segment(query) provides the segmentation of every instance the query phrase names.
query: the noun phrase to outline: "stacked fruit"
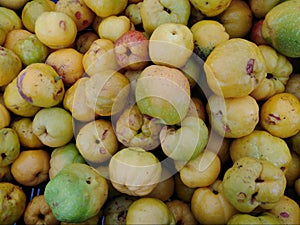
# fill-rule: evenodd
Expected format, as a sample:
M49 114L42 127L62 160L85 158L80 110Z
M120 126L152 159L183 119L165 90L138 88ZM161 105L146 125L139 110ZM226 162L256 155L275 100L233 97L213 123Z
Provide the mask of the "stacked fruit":
M300 0L247 0L76 0L59 0L54 2L49 0L0 0L0 224L150 224L300 224L300 77L299 72L300 46L299 19Z

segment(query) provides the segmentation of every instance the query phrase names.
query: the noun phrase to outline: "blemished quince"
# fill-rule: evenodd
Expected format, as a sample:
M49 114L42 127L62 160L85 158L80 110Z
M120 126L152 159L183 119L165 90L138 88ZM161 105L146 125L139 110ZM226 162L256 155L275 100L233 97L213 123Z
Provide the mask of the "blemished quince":
M240 38L232 38L217 45L207 58L204 64L204 72L205 70L208 85L212 90L213 92L226 98L233 97L243 97L249 95L259 84L267 74L265 62L264 58L257 45L250 41Z
M283 197L286 185L286 179L284 174L280 169L270 162L249 157L243 157L238 160L225 172L222 184L223 193L226 199L239 211L245 213L249 213L256 209L259 206L264 209L270 209Z
M97 215L100 211L101 208L107 199L108 195L108 185L106 179L100 175L97 170L87 164L79 163L73 163L66 166L52 179L46 185L44 194L46 202L50 207L54 215L59 221L68 222L73 222L77 223L85 221L90 218Z

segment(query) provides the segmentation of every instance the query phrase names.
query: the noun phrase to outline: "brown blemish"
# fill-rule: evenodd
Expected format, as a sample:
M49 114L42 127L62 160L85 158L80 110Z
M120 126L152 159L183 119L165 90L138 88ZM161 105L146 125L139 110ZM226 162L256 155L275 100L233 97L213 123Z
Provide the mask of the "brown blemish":
M59 23L59 27L63 29L65 32L66 28L66 21L62 20L60 20Z
M247 63L246 68L246 73L249 75L251 75L253 72L255 59L251 58L250 58Z

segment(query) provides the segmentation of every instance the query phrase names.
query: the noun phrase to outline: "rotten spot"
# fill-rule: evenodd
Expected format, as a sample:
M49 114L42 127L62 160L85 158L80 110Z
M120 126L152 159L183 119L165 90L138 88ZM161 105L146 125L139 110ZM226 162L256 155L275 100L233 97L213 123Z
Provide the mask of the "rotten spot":
M119 213L117 219L118 217L118 221L124 221L125 218L127 213L124 209L123 211L122 211Z
M62 20L60 20L59 23L59 27L63 29L64 30L66 30L66 25L67 27L66 21Z
M87 184L91 184L91 177L88 177L86 181Z
M100 140L98 139L96 139L95 142L96 144L100 144Z
M280 215L280 216L284 218L288 218L289 217L289 213L285 212L281 212Z
M80 20L82 16L81 12L77 11L76 13L75 11L75 16L77 20Z
M278 121L282 120L281 119L279 115L276 115L272 113L271 113L268 115L269 123L275 125Z
M275 78L272 74L268 73L267 74L266 78L269 79L275 79L276 81L276 76Z
M253 72L255 59L251 58L250 58L247 63L246 68L246 73L249 75L251 75Z

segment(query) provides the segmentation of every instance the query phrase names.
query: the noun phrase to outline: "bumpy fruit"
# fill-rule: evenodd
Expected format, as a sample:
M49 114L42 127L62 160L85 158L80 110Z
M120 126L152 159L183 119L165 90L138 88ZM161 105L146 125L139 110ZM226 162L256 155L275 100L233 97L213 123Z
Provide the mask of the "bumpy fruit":
M300 2L297 0L289 0L281 3L272 8L265 16L264 21L262 25L262 34L264 39L280 53L289 57L295 58L300 57L300 34L298 31L298 26L300 22L300 14L299 10L294 10L300 8Z

